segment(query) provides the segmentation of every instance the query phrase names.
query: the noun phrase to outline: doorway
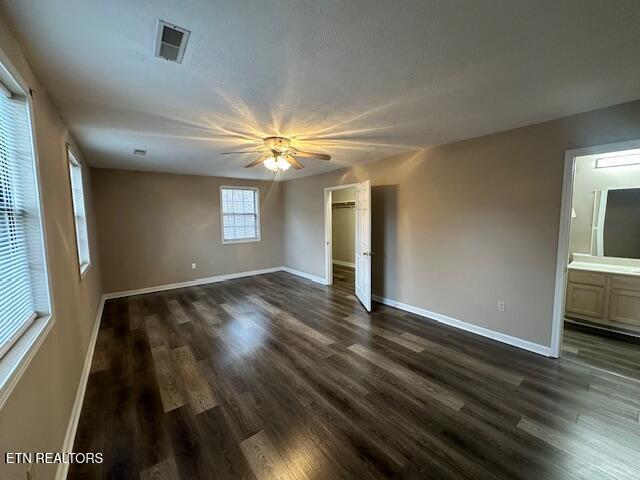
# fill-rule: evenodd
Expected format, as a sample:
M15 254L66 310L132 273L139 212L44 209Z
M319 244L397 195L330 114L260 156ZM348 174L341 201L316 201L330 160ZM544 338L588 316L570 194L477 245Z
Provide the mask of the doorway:
M327 285L332 285L334 281L334 272L341 283L350 282L353 278L353 292L356 298L360 301L367 311L371 311L371 222L370 199L370 185L369 181L356 184L351 184L325 188L325 277Z
M640 140L570 151L566 152L556 279L552 341L552 356L563 358L640 381Z
M355 186L332 191L332 237L331 241L332 259L332 268L334 284L351 295L355 295L355 224L356 220L355 209L356 191Z

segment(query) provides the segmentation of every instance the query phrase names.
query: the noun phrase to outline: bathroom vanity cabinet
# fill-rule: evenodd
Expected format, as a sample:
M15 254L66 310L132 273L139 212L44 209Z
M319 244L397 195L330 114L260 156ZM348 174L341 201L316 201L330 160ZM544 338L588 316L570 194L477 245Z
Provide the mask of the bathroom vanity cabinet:
M581 319L607 326L612 326L631 329L640 331L640 270L637 274L631 272L622 274L614 272L585 270L570 267L568 276L565 317Z

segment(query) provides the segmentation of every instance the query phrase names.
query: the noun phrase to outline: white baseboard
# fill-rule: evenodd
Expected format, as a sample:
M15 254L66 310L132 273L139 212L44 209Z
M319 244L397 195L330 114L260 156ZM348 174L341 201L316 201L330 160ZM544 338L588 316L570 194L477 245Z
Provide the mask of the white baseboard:
M551 356L551 347L538 344L468 323L448 316L396 301L375 295L372 295L372 299L377 302L431 319L444 324L448 325L507 344L545 356Z
M105 300L157 292L187 287L220 282L228 280L282 271L285 271L294 275L302 277L323 285L327 285L326 279L284 266L279 266L259 270L240 272L210 277L206 277L187 281L142 288L132 290L108 293L103 296Z
M100 301L89 345L86 354L83 368L74 403L63 443L62 452L67 453L72 452L78 425L83 404L94 352L97 339L106 297L104 294ZM62 463L58 465L56 472L55 480L62 480L66 479L69 467L69 463Z
M156 292L206 284L220 282L233 279L270 273L284 270L284 267L279 266L258 270L241 272L202 278L187 281L144 288L105 294L105 299L111 299Z
M333 264L346 267L355 268L355 263L351 262L344 261L340 260L333 259L332 262Z
M320 277L313 275L297 270L284 266L286 267L282 267L282 270L291 274L302 277L323 285L327 285L327 282L325 278Z

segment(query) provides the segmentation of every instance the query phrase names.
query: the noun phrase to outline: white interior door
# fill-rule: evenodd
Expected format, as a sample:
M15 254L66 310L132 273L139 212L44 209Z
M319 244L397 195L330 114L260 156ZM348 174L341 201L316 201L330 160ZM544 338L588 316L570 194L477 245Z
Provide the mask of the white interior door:
M360 300L367 311L371 311L371 221L370 198L370 182L366 181L356 185L356 230L355 234L356 238L355 261L356 266L355 271L355 292L358 299Z

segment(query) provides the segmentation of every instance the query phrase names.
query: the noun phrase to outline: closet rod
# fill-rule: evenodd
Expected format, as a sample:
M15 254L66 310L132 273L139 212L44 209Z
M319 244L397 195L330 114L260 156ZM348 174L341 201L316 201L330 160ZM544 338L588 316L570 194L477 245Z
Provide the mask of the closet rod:
M355 208L355 202L353 201L349 201L351 202L336 202L332 203L332 208Z

